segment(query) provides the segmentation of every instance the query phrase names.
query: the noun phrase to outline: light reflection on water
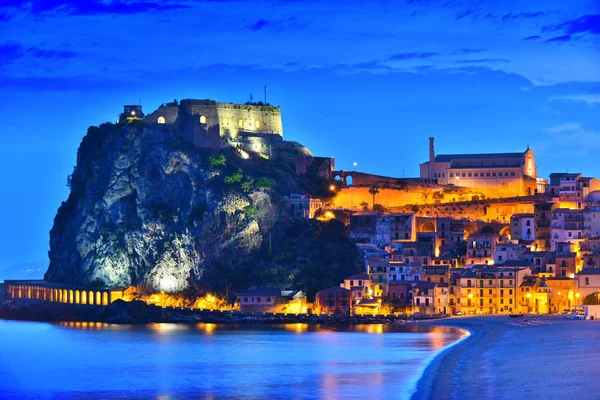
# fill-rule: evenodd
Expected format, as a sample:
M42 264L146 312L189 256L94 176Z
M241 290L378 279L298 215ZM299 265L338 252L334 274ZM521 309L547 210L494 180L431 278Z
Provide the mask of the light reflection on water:
M0 321L0 330L4 345L0 347L0 398L30 398L83 397L88 398L127 397L238 398L335 398L352 396L358 398L409 397L427 359L433 354L458 339L463 334L450 328L429 328L421 326L392 327L388 325L320 326L305 324L234 326L211 324L152 324L145 326L121 325L87 322L69 322L54 324Z

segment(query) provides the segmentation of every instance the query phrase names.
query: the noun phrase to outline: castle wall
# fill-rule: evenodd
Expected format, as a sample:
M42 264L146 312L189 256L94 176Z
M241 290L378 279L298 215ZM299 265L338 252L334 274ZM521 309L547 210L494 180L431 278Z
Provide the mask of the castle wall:
M163 117L165 120L165 124L174 124L177 122L179 115L179 106L175 105L161 105L158 109L144 118L144 122L148 124L157 124L159 117Z
M267 106L244 105L221 103L217 103L218 122L220 126L220 132L221 136L226 136L237 137L240 133L245 132L269 134L277 134L283 137L283 133L280 110L279 107Z

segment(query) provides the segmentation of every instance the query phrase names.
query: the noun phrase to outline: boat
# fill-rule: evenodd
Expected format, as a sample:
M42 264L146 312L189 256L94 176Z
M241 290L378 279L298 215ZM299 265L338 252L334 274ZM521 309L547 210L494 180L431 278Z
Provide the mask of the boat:
M523 314L509 314L509 317L512 318L522 318L523 316Z

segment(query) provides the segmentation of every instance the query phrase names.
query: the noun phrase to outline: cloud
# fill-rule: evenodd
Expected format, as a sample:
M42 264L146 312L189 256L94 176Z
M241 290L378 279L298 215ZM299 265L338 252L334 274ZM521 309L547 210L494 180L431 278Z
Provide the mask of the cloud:
M600 104L600 93L593 94L578 94L570 95L552 96L548 99L551 101L569 101L584 102L592 105L596 104Z
M467 10L467 11L460 14L455 18L457 19L461 19L471 14L472 14L472 10Z
M535 40L541 39L541 37L537 35L532 35L534 36L529 36L522 39L522 40L526 41Z
M570 35L561 35L563 36L559 36L549 39L547 39L546 42L564 42L572 40Z
M78 53L64 50L59 50L45 49L37 47L30 47L26 49L18 43L11 42L0 44L0 64L9 64L18 59L28 56L38 59L68 59L76 57Z
M256 23L253 24L248 27L251 30L256 31L260 30L264 27L268 25L269 23L268 21L263 19L259 19Z
M569 34L586 33L596 34L600 34L600 14L596 14L594 15L586 15L577 19L571 20L549 28L555 31L558 30L562 30Z
M250 30L254 31L258 31L264 28L271 28L278 32L282 32L289 29L294 28L298 28L302 26L297 17L291 17L286 19L276 20L270 20L260 19L255 23L247 26Z
M23 57L23 49L19 44L11 42L8 42L0 44L0 64L8 64L17 59Z
M485 50L487 49L469 48L461 48L451 53L454 55L463 55L479 53L487 51Z
M456 60L457 63L462 64L466 64L485 63L508 63L511 61L507 59L497 58L483 58L481 59L464 59Z
M59 50L49 50L32 47L27 49L27 53L37 58L52 59L68 59L76 57L77 53L71 51Z
M588 153L597 151L600 147L600 132L593 131L586 129L580 122L570 122L547 128L546 131L549 135L545 142L549 149L556 149L562 154L571 154L576 156L580 156Z
M17 8L38 16L90 15L105 14L134 14L157 11L186 8L190 6L183 1L169 0L156 1L148 0L136 0L132 1L120 0L107 1L99 0L52 0L31 2L31 1L8 0L4 2L3 8Z
M546 13L542 12L524 12L520 13L512 13L506 14L500 19L504 22L509 20L520 19L530 19L539 17L544 15Z
M439 53L435 52L408 52L406 53L402 53L394 54L390 56L385 60L389 61L408 60L413 59L425 59L434 57L439 55Z

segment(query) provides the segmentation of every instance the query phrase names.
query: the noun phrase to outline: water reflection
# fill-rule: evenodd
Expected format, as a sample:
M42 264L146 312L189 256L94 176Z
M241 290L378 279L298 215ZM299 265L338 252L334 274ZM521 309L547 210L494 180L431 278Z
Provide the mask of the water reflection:
M408 397L427 360L436 351L458 339L463 334L451 328L431 328L423 326L362 325L344 326L297 324L273 325L170 324L130 325L115 325L91 322L66 322L54 324L0 321L0 330L5 341L12 345L0 347L0 359L7 361L0 371L0 399L5 381L14 398L32 397L37 392L51 398L63 398L74 392L85 398L137 398L141 397L164 398L279 398L283 396L293 398L339 398L351 394L359 398ZM79 371L95 370L95 377L92 381ZM42 362L28 363L33 355Z

